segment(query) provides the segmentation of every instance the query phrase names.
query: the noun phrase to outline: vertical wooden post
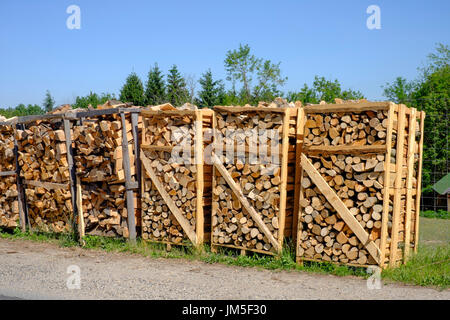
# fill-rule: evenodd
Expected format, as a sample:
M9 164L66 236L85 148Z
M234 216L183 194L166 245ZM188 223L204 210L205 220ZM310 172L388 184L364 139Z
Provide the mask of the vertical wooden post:
M141 184L142 176L141 166L140 159L140 142L139 137L138 118L139 114L136 112L132 112L130 116L131 118L132 130L134 146L135 162L136 173L137 187L137 202L141 197L143 188ZM140 225L142 229L142 209L136 209L139 213L141 219L137 225Z
M16 131L20 125L16 124L14 132L14 149L15 165L15 169L16 181L18 193L18 199L19 215L21 231L25 233L28 220L26 209L26 204L24 191L20 174L20 167L18 159L18 143L16 137Z
M392 233L391 238L390 261L389 263L390 267L395 267L397 264L398 242L399 234L401 208L401 196L402 192L401 188L403 165L403 156L405 125L405 110L407 106L400 104L398 110L398 117L396 156L396 173L394 185L394 198L392 220Z
M425 112L421 110L420 115L420 132L419 151L419 155L418 170L416 182L416 192L415 215L415 231L414 248L414 252L417 252L418 245L419 239L419 219L420 209L421 191L422 171L423 149L424 125L425 116Z
M388 224L390 189L389 183L390 181L390 165L391 151L393 124L394 108L394 104L390 102L388 113L388 125L386 139L386 149L384 171L384 176L383 180L384 184L383 193L383 201L382 224L381 230L380 251L381 251L380 258L380 267L383 268L386 256L386 251L388 232Z
M126 200L127 206L128 227L129 231L129 240L134 243L136 240L136 230L135 215L133 194L133 190L131 181L130 163L128 142L127 135L125 116L124 111L120 112L122 127L122 145L123 167L125 174Z
M78 219L77 199L76 184L76 175L75 168L73 160L73 152L71 136L71 122L67 119L63 119L63 125L65 137L65 141L67 153L66 154L68 164L69 174L69 178L71 194L72 206L73 218L73 222L72 227L74 231L78 230L76 226Z
M296 133L296 142L295 146L296 150L295 171L294 207L292 227L292 234L294 242L295 243L297 239L298 225L298 218L300 214L301 207L299 201L300 201L299 197L300 195L302 174L301 165L301 156L303 143L304 119L305 115L302 107L297 108Z
M196 199L197 203L196 214L196 246L200 248L203 244L204 238L204 223L203 200L204 179L203 172L203 130L202 132L203 124L203 115L201 111L195 111L195 125L194 158L197 171L196 174L197 175L196 182Z
M214 224L213 222L218 210L218 201L214 201L216 184L216 169L214 165L212 167L212 189L211 198L212 202L211 207L211 237L210 235L211 251L213 252L217 252L217 248L213 246L213 238ZM211 153L211 161L213 160L212 159L215 154L215 149L217 145L217 122L216 113L214 112L212 116L212 120L213 138L212 140L213 146Z
M281 253L283 246L284 232L285 226L286 206L287 192L286 188L287 184L288 155L289 139L288 135L289 133L289 129L290 109L286 109L284 113L283 119L282 136L281 164L281 172L280 195L279 222L278 237L279 249L279 253ZM270 151L273 152L273 150Z
M410 250L411 226L411 220L412 194L412 182L414 166L414 158L415 132L417 120L416 119L416 111L415 107L410 109L408 132L408 142L407 165L406 195L406 202L405 223L405 240L404 255L404 259L403 263L407 262Z

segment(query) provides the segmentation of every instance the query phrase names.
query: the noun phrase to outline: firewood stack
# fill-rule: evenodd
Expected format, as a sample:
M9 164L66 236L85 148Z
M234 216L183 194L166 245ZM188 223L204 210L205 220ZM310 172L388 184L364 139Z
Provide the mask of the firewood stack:
M281 191L281 174L283 117L285 113L247 111L242 113L225 112L216 110L217 127L216 154L232 178L237 183L250 204L260 216L266 226L275 239L279 239L279 219ZM256 224L254 220L240 202L222 175L216 169L215 184L213 188L213 202L218 208L213 210L212 225L212 244L221 245L269 253L276 253L275 249L265 234ZM267 156L255 155L247 152L251 146L261 147L267 145ZM286 208L286 223L285 232L290 234L292 221L292 206ZM294 165L288 169L288 174L291 178L287 187L293 197L293 189ZM242 149L227 157L226 149L226 144ZM295 148L290 148L291 158L295 159ZM271 150L276 151L272 158ZM222 145L223 151L217 148Z
M181 211L192 227L195 231L196 225L197 199L196 194L196 180L197 178L195 165L181 165L175 161L170 152L159 151L161 152L145 152L146 157L151 160L151 166L155 171L157 176L176 205ZM144 240L163 241L178 244L187 239L186 235L174 215L170 214L170 210L158 191L150 180L146 180L144 188L142 209L144 213L143 219L142 234Z
M385 144L386 134L388 124L387 115L387 111L367 111L360 113L338 113L316 114L309 116L305 124L305 133L304 146L320 145L331 146L350 145L354 146L375 145Z
M125 186L125 174L123 166L122 135L122 122L119 114L97 116L84 120L82 124L73 127L73 139L75 146L75 157L76 173L81 183L82 207L86 234L109 236L114 237L118 236L129 237L129 232L127 220L128 214L126 205ZM126 127L132 180L136 181L135 158L133 148L133 138L131 124L127 116Z
M144 125L142 149L143 154L146 158L143 171L142 216L142 236L144 240L175 244L199 244L209 241L211 221L210 215L211 209L211 193L212 167L202 161L211 155L206 153L201 162L195 160L201 159L199 151L210 144L212 137L211 129L212 125L212 110L199 110L194 106L189 109L177 109L167 104L150 108L142 113ZM162 194L152 179L157 179L159 187L163 189ZM195 140L202 141L203 145L196 147ZM148 171L149 167L154 173L153 178ZM170 207L171 202L175 208L175 214ZM197 128L202 130L197 136Z
M69 185L69 171L63 124L61 118L51 120L41 120L26 124L26 130L16 130L16 137L18 144L18 161L21 168L20 175L24 180L25 194L31 227L47 232L65 232L71 230L72 212L71 192Z
M356 219L369 234L369 239L380 245L381 225L381 220L383 208L384 166L384 155L367 155L353 156L340 154L328 156L310 156L310 160L328 184L336 193ZM345 223L305 172L301 184L305 195L301 200L302 214L300 220L301 224L300 243L298 250L298 255L311 259L363 265L375 263L353 232ZM388 212L392 212L391 206Z
M0 177L0 227L10 228L14 228L18 226L19 214L18 197L18 193L15 175L9 175ZM0 172L14 171L16 167L15 165L14 148L14 131L12 126L0 125Z

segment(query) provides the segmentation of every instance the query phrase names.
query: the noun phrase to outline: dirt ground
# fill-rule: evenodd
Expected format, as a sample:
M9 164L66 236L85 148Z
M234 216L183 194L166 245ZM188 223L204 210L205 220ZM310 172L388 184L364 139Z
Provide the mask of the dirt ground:
M382 285L381 289L368 290L366 280L353 277L340 277L302 272L272 271L253 268L232 267L219 264L207 264L202 262L179 259L157 259L122 253L112 253L74 248L61 248L56 244L25 241L0 239L0 299L14 298L31 299L226 299L397 299L450 299L450 290L438 291L434 289L396 284ZM80 289L67 289L67 280L72 275L67 273L68 267L73 265L80 267Z

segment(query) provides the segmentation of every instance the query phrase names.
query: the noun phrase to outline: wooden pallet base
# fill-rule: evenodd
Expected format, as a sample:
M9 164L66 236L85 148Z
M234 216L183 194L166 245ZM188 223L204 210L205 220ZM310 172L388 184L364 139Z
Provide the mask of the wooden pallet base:
M317 259L309 258L296 257L296 262L297 264L302 266L304 261L310 262L325 263L329 263L337 265L343 265L347 266L365 268L374 267L378 267L378 265L371 265L363 264L365 265L350 263L342 263L331 261L326 261Z

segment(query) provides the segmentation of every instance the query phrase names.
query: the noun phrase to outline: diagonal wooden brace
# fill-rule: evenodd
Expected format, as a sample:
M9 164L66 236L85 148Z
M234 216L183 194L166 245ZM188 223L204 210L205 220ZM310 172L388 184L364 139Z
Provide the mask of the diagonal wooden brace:
M144 154L145 153L141 150L140 154L140 158L147 174L165 202L170 210L177 220L192 243L196 246L197 244L196 234L194 230L191 226L189 222L183 215L180 209L176 205L175 203L167 192L154 171L151 166L150 161Z
M247 199L242 192L240 187L235 182L222 163L218 157L213 153L212 158L213 164L231 188L233 192L246 210L248 212L259 228L265 235L272 245L277 251L279 253L281 253L282 247L275 238L259 215L256 211L250 204Z
M380 249L374 242L370 240L368 234L361 225L351 213L342 201L323 178L304 154L301 154L301 164L304 171L308 174L311 179L328 201L338 213L347 225L366 248L375 261L379 264L380 258Z

